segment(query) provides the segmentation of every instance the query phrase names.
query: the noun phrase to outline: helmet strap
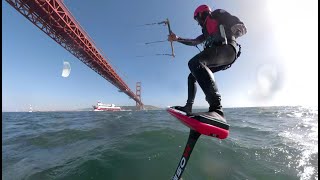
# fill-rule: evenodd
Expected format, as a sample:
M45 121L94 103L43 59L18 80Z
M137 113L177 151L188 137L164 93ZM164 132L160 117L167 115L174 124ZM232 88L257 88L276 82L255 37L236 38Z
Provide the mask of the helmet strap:
M203 13L198 13L198 14L195 18L201 26L205 24L206 21L208 16L210 13L211 12L201 12Z

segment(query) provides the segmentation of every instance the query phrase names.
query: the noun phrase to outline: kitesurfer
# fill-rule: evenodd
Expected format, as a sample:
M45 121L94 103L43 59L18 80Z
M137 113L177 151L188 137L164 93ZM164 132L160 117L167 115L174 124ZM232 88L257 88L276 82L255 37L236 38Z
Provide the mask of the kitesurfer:
M172 32L168 37L169 42L176 41L186 45L195 46L204 42L204 50L189 60L188 65L191 72L188 77L188 98L185 106L177 106L174 108L185 112L188 114L192 113L192 107L196 94L196 83L197 81L206 96L206 100L209 104L209 112L215 112L223 116L224 115L221 103L221 95L219 94L217 86L213 77L213 73L229 68L235 61L240 54L240 48L236 49L238 45L235 39L247 33L246 27L243 22L240 21L238 17L232 15L226 11L221 9L217 9L213 11L211 9L208 5L200 5L194 12L194 18L202 28L202 34L194 39L187 39L179 37Z

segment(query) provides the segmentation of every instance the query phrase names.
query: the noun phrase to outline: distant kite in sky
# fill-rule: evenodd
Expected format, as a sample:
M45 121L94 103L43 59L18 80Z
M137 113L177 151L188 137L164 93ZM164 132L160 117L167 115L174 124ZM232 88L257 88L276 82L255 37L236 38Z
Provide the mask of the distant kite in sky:
M63 64L62 77L68 77L69 76L71 71L71 67L69 62L64 61Z

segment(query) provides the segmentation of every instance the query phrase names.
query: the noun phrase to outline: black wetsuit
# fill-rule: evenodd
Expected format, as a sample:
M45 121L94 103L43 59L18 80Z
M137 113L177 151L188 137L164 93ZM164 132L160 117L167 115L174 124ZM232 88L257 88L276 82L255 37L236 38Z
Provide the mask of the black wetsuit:
M207 16L204 24L202 28L203 34L195 39L186 39L178 38L178 42L188 45L193 46L205 42L204 50L192 58L188 63L189 68L191 72L188 77L188 96L187 105L193 105L197 89L196 84L197 81L206 96L206 99L210 106L209 108L209 112L215 111L216 112L223 116L221 101L221 97L214 79L211 74L221 70L222 70L231 65L235 60L237 56L236 44L235 39L232 34L229 28L225 28L225 33L227 38L228 44L223 44L224 39L222 39L219 28L219 25L222 24L226 27L229 27L229 25L237 23L243 23L236 17L231 15L227 12L221 9L217 9Z

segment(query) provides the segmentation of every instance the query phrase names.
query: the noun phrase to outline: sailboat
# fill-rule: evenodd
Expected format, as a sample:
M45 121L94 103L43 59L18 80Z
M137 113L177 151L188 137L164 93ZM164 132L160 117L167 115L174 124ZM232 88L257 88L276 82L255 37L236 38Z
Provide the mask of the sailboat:
M33 112L33 109L31 105L29 105L29 112Z

